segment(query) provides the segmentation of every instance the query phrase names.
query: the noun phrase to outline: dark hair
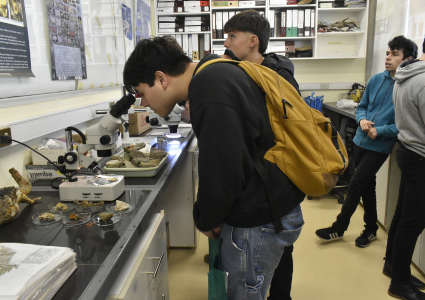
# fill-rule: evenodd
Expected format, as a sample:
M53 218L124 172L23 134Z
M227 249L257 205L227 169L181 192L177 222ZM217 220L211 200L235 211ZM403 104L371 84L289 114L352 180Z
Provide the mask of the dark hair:
M124 67L123 80L125 87L130 93L136 93L134 87L138 86L141 83L147 83L151 88L154 84L155 76L155 71L161 71L171 76L177 76L181 75L186 71L188 64L192 62L190 58L186 56L182 49L175 39L169 36L167 36L140 40L134 50L128 59Z
M425 35L424 37L423 48L422 53L425 54Z
M418 52L417 45L412 41L408 39L403 36L398 36L389 41L388 45L391 50L402 50L403 52L403 59L405 59L410 56L414 59L416 59L418 54Z
M236 31L249 32L257 36L259 40L259 51L262 55L266 50L268 45L270 33L270 25L268 20L264 17L260 15L258 11L251 9L249 9L235 15L224 25L224 32Z

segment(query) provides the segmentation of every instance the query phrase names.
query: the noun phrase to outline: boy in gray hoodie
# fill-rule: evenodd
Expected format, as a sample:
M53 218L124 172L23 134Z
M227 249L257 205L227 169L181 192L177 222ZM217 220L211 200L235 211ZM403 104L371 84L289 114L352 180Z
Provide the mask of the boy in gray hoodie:
M425 294L419 291L413 282L410 268L410 264L418 236L422 233L425 227L425 100L425 54L418 60L412 59L400 65L396 72L393 99L395 111L395 123L399 131L398 138L401 142L397 152L397 160L401 173L401 179L397 207L391 225L388 237L385 262L383 273L387 275L392 275L392 280L387 294L396 298L410 300L425 299ZM422 51L425 53L425 39Z

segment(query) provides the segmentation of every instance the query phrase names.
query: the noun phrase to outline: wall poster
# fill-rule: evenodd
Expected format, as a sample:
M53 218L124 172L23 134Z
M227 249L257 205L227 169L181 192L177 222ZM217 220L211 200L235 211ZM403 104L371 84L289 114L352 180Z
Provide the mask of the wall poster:
M136 30L136 43L143 39L147 39L152 35L151 24L151 11L150 7L149 0L137 0L137 7Z
M126 60L127 60L134 49L134 45L133 34L131 16L131 8L130 8L124 4L122 4L122 17L123 25L124 37Z
M34 77L34 76L31 70L31 61L28 34L26 20L24 0L0 0L0 77L8 76L13 76Z
M52 80L64 80L87 79L87 73L85 53L85 48L82 19L81 0L45 0L46 3L49 32L51 65L52 73L51 71Z

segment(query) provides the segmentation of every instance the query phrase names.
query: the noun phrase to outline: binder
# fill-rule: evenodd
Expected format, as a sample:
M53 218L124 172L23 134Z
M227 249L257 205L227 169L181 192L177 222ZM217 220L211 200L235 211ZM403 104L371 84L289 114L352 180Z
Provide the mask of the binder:
M177 23L158 23L159 29L168 28L173 28L175 29L184 28L184 24L183 22L179 23L175 22Z
M282 9L280 12L281 16L280 23L280 37L286 37L287 35L287 13L286 9Z
M164 22L173 22L180 23L185 21L183 17L165 17L161 16L157 18L159 23Z
M305 32L304 26L305 28L304 21L304 15L305 13L303 9L299 9L301 10L298 10L298 31L297 36L299 37L303 37L304 35L304 30Z
M279 37L280 35L280 11L276 10L274 14L274 33L273 37Z
M305 9L305 15L304 32L304 36L310 36L311 32L310 23L311 25L311 14L310 9Z
M202 21L198 20L200 21L186 21L184 22L185 26L200 26L209 24L210 23L206 21Z
M157 7L161 8L166 7L173 7L178 5L175 5L175 2L158 2L158 3Z
M292 23L291 37L297 37L298 29L298 11L299 10L295 9L291 12L293 12Z
M201 30L201 26L185 26L184 28L184 32L200 32Z
M183 7L174 7L173 10L174 14L175 13L183 12Z
M229 20L237 13L234 11L230 11L228 12L229 14ZM234 2L238 2L236 1L231 1Z
M222 39L224 35L223 34L223 12L216 12L216 35L217 39Z
M157 13L173 13L174 11L174 7L160 7L162 8L157 8Z
M188 49L189 51L188 46L189 43L188 38L188 34L183 34L182 37L183 50L186 56L189 56Z
M256 0L255 2L255 6L265 6L265 0Z
M275 11L273 9L269 9L268 19L270 24L270 37L274 37L275 35Z
M254 6L255 6L255 1L239 1L239 7Z
M209 1L200 1L200 6L209 6L209 4L210 6Z
M229 7L238 7L239 5L238 1L229 1ZM230 15L229 17L230 20ZM230 12L228 13L230 14Z
M222 12L223 14L223 27L224 29L224 27L227 22L229 18L228 13L228 11L224 11ZM225 34L223 29L223 37L225 39L227 39L227 35L228 35L226 32Z
M204 55L205 55L211 52L210 49L210 35L208 34L204 34Z
M258 11L260 15L260 16L265 17L265 12L263 11Z
M197 16L193 17L184 17L184 21L208 21L208 22L210 21L210 17L208 16ZM177 18L179 18L178 16Z
M204 2L205 4L205 1L183 1L184 4L182 5L185 7L199 7L201 6L201 2ZM203 6L205 6L204 4Z
M293 14L292 9L287 9L286 12L286 21L287 19L286 26L286 37L292 37L292 36Z
M311 9L311 13L310 28L311 36L315 36L315 27L316 29L315 20L315 9Z
M184 28L159 28L158 31L160 33L171 33L180 32L184 32Z
M198 38L198 34L192 34L192 52L193 60L199 60L199 49Z
M216 12L212 12L212 25L211 23L212 29L212 39L216 39L217 38L216 33Z
M287 3L285 4L290 5L297 5L297 0L287 0Z
M201 26L201 32L206 31L210 31L210 25L209 24Z
M193 60L193 56L192 47L193 49L192 42L192 34L188 34L188 54L189 58Z
M177 42L180 46L182 48L183 48L182 41L182 36L181 34L177 34L176 36L175 34L175 38Z

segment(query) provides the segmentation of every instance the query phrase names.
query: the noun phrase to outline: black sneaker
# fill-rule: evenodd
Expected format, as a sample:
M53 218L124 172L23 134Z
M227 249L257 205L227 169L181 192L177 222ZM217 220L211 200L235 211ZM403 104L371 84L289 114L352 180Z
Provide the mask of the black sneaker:
M336 228L332 226L328 228L326 228L320 229L316 231L316 235L321 239L324 241L332 241L342 239L343 235L344 235L344 231L339 230Z
M377 239L377 237L376 232L372 232L364 230L358 238L356 239L355 244L358 247L364 248L368 246L371 242Z

